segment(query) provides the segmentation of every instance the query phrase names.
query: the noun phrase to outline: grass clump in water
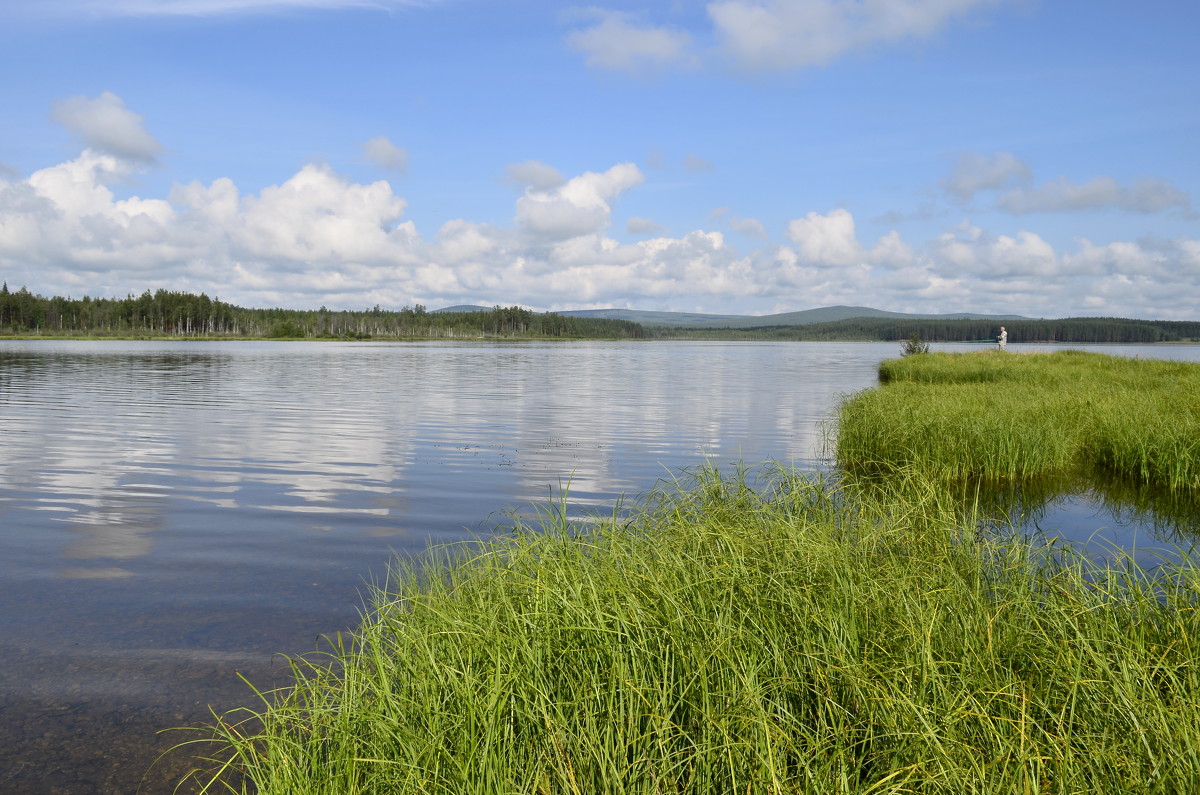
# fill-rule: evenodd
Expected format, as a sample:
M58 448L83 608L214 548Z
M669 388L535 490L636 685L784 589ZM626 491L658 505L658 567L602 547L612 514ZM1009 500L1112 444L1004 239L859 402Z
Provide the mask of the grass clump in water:
M1008 355L992 352L968 354L931 354L886 361L880 365L881 387L857 394L840 407L836 458L842 466L855 471L889 471L915 465L926 477L992 482L1085 476L1095 471L1172 490L1200 490L1200 366L1189 363L1126 359L1074 350L1048 354Z
M757 479L705 470L651 495L629 516L577 527L555 505L533 526L519 522L506 534L419 568L398 567L389 586L378 589L357 633L337 644L329 661L296 659L296 686L265 695L261 710L221 717L214 730L225 772L208 778L209 791L288 793L973 793L1186 792L1200 776L1200 573L1188 566L1153 575L1123 566L1104 573L1016 541L1000 545L958 529L971 524L922 481L857 486L773 469Z

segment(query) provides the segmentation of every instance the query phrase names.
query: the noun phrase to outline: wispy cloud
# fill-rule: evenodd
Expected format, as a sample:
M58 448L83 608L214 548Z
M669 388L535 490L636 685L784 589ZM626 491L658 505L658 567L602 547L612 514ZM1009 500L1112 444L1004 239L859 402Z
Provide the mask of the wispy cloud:
M125 107L123 100L111 92L104 92L99 97L73 96L54 103L51 117L81 139L86 145L103 153L110 154L122 159L144 162L153 162L163 150L162 146L144 129L142 117Z
M694 153L689 152L684 159L683 165L686 172L693 174L713 170L714 166L712 162Z
M588 66L637 73L650 69L687 68L724 61L746 71L786 71L825 65L852 52L899 41L928 39L981 8L1003 4L1006 0L719 0L707 4L708 29L693 32L657 25L624 12L604 9L589 10L599 21L591 27L568 34L567 44L584 54ZM712 40L716 45L701 50L698 42Z
M826 64L845 54L881 43L928 38L970 12L982 7L999 4L1000 0L821 0L723 0L709 4L708 12L724 53L742 66L751 69L792 69Z
M584 54L586 63L593 67L639 74L670 68L688 67L695 64L695 58L691 51L692 39L689 33L664 27L645 24L629 13L596 9L592 14L598 20L590 27L573 31L567 37L567 43L571 48Z
M366 141L362 146L366 159L376 166L403 174L407 171L408 157L407 150L394 144L387 138L383 136L377 136Z
M961 201L969 201L977 192L1004 188L1027 183L1032 179L1032 172L1028 166L1013 154L1006 152L987 154L966 151L957 157L951 172L940 184L942 188Z
M627 221L626 228L628 234L640 236L656 235L664 232L665 230L662 226L651 219L640 217L632 217Z
M1157 213L1175 209L1190 212L1191 202L1189 194L1166 181L1148 177L1124 186L1111 176L1097 176L1081 183L1064 177L1037 186L1033 185L1033 170L1024 162L1010 152L987 154L968 152L958 155L949 175L938 183L941 188L958 202L970 202L977 194L1002 191L994 200L995 208L1014 214L1026 214L1044 212L1070 212L1090 210L1115 210L1143 214Z
M506 179L523 187L527 186L537 190L551 190L560 186L566 181L560 172L554 167L539 161L530 160L509 165L506 169Z
M1189 195L1167 182L1150 178L1141 179L1130 185L1120 185L1114 178L1101 176L1080 184L1061 178L1036 188L1020 188L1010 191L998 198L997 205L1002 209L1015 213L1076 211L1094 209L1115 209L1139 213L1155 213L1174 208L1189 208L1190 199Z
M434 5L438 0L16 0L9 11L22 11L29 16L114 17L141 17L190 16L201 17L266 14L296 10L329 10L362 9L391 10L401 8Z

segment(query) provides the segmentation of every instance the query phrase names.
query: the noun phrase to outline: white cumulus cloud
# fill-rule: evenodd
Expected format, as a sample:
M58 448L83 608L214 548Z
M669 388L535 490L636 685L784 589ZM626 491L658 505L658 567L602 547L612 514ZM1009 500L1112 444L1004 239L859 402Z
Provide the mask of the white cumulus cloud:
M587 172L552 190L539 190L530 186L516 204L516 219L519 227L536 238L551 240L559 240L602 232L611 222L611 203L624 191L641 183L644 178L638 167L630 162L614 166L602 173Z
M185 242L172 240L171 231L177 218L169 202L156 199L117 199L107 184L129 173L127 162L89 149L73 160L35 172L24 182L0 183L0 252L7 258L50 264L69 263L85 270L117 265L135 269L157 266L164 254L179 253Z
M407 238L408 230L395 224L405 211L406 201L394 195L387 181L378 181L368 185L354 183L336 174L326 166L307 165L282 185L267 187L256 197L247 197L242 202L236 240L242 250L254 257L301 263L373 263L395 261L398 252L395 242Z
M956 229L942 234L928 246L940 275L949 277L966 274L997 277L1060 275L1061 261L1051 245L1035 233L1020 230L1015 236L1004 235L992 236L975 226L965 222Z
M837 267L858 264L863 258L865 253L856 236L856 225L851 213L843 209L836 209L825 215L810 211L804 218L791 220L787 228L787 236L796 246L796 252L803 263L823 267Z
M90 148L66 162L22 176L0 174L0 270L12 289L23 284L44 295L122 295L156 287L203 292L246 306L335 307L517 303L531 307L628 306L727 312L844 304L914 312L979 311L1053 317L1084 313L1141 317L1192 318L1200 282L1200 240L1188 238L1088 241L1059 246L1031 229L988 230L968 221L923 240L907 240L894 230L871 242L860 241L855 217L848 209L803 213L786 224L786 245L773 245L759 238L760 223L723 209L709 219L746 234L735 243L715 229L695 229L669 237L650 218L631 218L624 229L642 239L627 244L610 235L614 204L645 177L629 162L563 179L539 165L515 168L527 185L515 202L515 223L495 226L461 218L447 221L427 240L405 216L409 205L386 181L356 182L325 165L311 164L256 192L244 191L230 178L176 185L166 198L119 195L109 186L126 180L138 163Z

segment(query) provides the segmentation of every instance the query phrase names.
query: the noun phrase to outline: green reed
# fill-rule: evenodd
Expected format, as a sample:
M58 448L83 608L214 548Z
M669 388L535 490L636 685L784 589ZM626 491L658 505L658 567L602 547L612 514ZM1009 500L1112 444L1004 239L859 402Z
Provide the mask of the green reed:
M1200 775L1200 573L1189 564L1147 573L1126 560L1100 571L1086 561L1013 540L1001 544L972 532L972 519L922 476L902 472L885 481L832 480L773 469L725 476L706 468L656 491L629 511L587 524L569 522L565 504L549 505L535 523L518 522L494 538L395 571L377 590L359 629L321 656L292 660L296 686L263 695L261 708L218 717L209 771L195 775L211 791L278 793L990 793L1188 792Z
M841 406L837 434L837 460L848 469L868 471L916 466L929 477L996 481L1077 475L1099 470L1118 477L1175 490L1200 489L1200 366L1189 363L1127 359L1075 351L1046 354L1017 355L988 352L972 354L928 354L884 362L880 367L881 387L857 394Z

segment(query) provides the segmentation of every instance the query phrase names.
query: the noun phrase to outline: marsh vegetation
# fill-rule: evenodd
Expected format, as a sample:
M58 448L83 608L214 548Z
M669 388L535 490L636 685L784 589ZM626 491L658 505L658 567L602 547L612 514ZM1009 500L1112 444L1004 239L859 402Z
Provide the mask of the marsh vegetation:
M1008 355L990 351L973 354L935 354L884 361L880 367L881 387L861 392L842 406L838 424L837 459L842 467L856 471L889 472L915 466L924 476L938 481L961 480L1020 483L1101 475L1136 484L1146 484L1181 493L1200 489L1200 367L1190 363L1122 358L1071 350L1048 354Z

